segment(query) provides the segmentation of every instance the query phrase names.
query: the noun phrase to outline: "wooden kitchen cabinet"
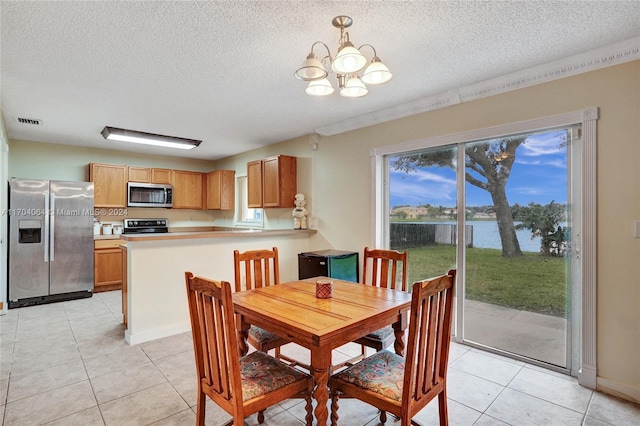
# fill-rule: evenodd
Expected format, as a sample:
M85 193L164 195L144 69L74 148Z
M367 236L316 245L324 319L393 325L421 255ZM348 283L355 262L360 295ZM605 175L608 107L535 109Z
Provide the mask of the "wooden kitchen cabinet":
M172 170L172 184L174 189L173 194L173 208L178 209L203 209L203 174L199 172Z
M128 182L154 183L157 184L171 184L171 169L153 168L133 166L128 166Z
M248 207L251 208L261 208L263 203L262 194L262 160L258 160L247 163L247 185Z
M127 167L123 165L118 165L94 163L89 163L89 180L94 183L94 207L99 208L125 208L127 203L126 191L127 175Z
M206 209L217 210L233 210L235 206L235 171L231 170L217 170L206 174Z
M128 182L136 182L149 183L151 178L151 168L132 166L127 166L128 174Z
M262 194L262 203L264 208L273 207L294 207L295 195L297 191L297 162L295 157L279 155L262 160L262 183L263 187Z
M120 246L125 241L121 239L107 239L103 240L94 240L94 292L98 292L116 290L122 290L123 278L122 252Z
M155 168L151 168L151 183L162 184L171 184L172 174L172 169Z

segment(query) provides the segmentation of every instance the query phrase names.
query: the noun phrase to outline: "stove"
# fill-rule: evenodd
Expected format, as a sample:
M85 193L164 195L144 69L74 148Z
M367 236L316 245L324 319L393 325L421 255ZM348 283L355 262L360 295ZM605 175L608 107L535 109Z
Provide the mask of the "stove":
M161 233L168 233L168 219L164 218L143 218L141 219L124 219L123 233L126 234Z

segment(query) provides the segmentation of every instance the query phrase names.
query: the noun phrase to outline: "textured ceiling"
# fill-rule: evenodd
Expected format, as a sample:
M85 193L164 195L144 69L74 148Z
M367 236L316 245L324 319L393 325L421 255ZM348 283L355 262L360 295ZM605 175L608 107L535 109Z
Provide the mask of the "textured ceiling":
M640 36L640 1L524 1L520 2L462 1L198 1L90 1L1 1L1 102L10 138L208 159L216 159L313 132L320 128L468 85ZM370 87L369 95L359 99L344 99L336 93L328 98L311 98L304 93L305 84L292 76L317 40L325 42L335 54L339 32L330 24L334 15L350 15L355 22L349 31L355 46L370 42L395 76L386 86ZM99 133L105 125L203 140L202 145L190 152L106 142ZM18 116L42 120L42 127L18 123Z

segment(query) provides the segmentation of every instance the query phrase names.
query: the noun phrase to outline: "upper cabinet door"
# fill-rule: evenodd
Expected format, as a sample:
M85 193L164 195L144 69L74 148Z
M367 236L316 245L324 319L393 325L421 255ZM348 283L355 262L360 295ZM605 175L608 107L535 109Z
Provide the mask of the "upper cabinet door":
M140 182L144 183L167 184L171 184L171 175L172 169L154 168L132 166L128 166L128 182Z
M295 195L297 191L297 166L296 157L279 155L262 160L263 207L294 207Z
M102 164L96 163L89 163L89 180L94 183L94 207L109 208L125 208L127 203L126 194L127 172L127 167L123 165Z
M162 184L171 184L172 182L171 169L153 168L151 170L151 183Z
M203 209L203 174L199 172L172 170L173 200L173 208L181 209Z
M151 169L149 168L133 166L128 166L128 182L136 182L149 183L151 178Z
M262 160L258 160L247 163L247 185L248 207L251 208L259 208L263 207L262 189L263 187L262 178Z
M218 170L207 174L206 189L206 209L219 210L233 210L235 201L235 171L231 170Z

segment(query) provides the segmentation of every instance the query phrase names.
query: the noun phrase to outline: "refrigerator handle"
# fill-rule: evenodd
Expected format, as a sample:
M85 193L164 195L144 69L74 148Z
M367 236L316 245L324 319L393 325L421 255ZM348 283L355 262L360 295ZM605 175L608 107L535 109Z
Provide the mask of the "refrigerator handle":
M45 199L44 220L44 263L49 262L49 227L50 229L49 220L49 197L47 193Z
M55 225L55 193L51 191L51 209L47 213L50 218L50 230L49 234L50 238L50 261L54 262L55 256L55 239L54 235Z

